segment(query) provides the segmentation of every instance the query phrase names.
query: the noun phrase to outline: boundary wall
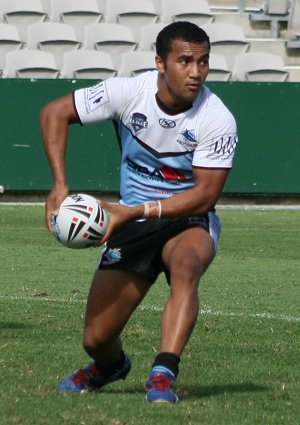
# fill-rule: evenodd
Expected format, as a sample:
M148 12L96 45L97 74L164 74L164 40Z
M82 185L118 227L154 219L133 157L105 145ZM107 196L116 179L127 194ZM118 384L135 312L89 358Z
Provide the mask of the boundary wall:
M224 194L265 195L300 195L300 83L207 82L207 85L218 95L234 114L237 120L240 140L237 150L233 169L225 186ZM84 86L95 84L95 80L43 80L1 79L0 84L0 130L1 134L0 145L0 185L4 187L6 193L48 191L52 184L52 178L43 149L39 124L39 114L42 107L51 100ZM119 184L119 165L120 151L113 123L106 122L100 124L83 127L79 125L70 126L67 156L69 186L71 191L109 192L118 192Z

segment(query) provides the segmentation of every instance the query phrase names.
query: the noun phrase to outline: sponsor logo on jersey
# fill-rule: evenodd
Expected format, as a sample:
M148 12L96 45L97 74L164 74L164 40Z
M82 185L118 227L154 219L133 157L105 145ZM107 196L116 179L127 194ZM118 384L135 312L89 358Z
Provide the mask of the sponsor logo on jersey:
M116 248L112 249L109 249L103 256L103 262L102 260L103 265L109 265L114 264L120 261L122 257L121 252L121 248Z
M186 181L186 176L182 172L178 170L168 166L164 166L161 168L156 168L150 169L144 166L139 165L132 160L127 157L127 162L128 168L140 175L157 180L164 181L169 181L174 183L181 181Z
M86 102L85 102L88 114L89 113L94 111L94 110L108 102L108 98L106 90L105 84L106 83L102 82L100 83L87 89L86 92Z
M144 114L136 112L137 113L133 113L130 118L130 123L135 132L137 132L141 130L141 129L145 129L148 127L148 123L147 118Z
M167 119L159 119L159 122L160 126L167 129L174 128L176 125L175 121Z
M236 145L238 142L238 138L236 134L231 134L229 135L224 135L221 137L212 141L210 150L207 156L207 158L212 159L226 159L231 156L234 152Z
M195 134L194 130L190 130L186 129L180 133L181 138L176 140L178 141L177 142L184 147L189 151L194 151L198 144L197 140L195 138Z

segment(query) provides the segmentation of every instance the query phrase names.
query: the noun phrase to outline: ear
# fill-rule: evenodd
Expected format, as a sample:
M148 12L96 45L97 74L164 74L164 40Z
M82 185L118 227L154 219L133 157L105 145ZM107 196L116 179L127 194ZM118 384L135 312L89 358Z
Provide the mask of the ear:
M165 70L165 66L164 62L161 58L160 56L156 55L155 58L156 67L158 71L160 74L164 74Z

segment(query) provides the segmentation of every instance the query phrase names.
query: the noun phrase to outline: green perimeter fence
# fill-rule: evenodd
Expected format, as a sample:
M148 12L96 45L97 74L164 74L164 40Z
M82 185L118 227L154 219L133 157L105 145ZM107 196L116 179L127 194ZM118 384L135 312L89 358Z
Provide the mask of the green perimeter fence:
M300 83L270 83L210 82L206 84L219 96L235 115L237 121L240 141L237 150L234 166L224 190L225 194L275 194L300 195ZM43 150L39 125L39 113L44 104L57 97L62 96L78 88L94 84L92 80L41 80L1 79L0 84L1 134L0 147L0 183L8 192L19 191L48 191L52 183L52 177ZM70 126L68 152L68 166L69 184L71 190L110 192L117 192L119 187L119 146L112 121L84 127L77 125Z

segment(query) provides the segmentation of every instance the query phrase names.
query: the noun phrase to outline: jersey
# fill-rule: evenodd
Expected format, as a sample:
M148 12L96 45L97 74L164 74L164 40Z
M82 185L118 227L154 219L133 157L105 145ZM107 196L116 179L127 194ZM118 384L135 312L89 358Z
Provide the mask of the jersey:
M205 86L198 95L190 109L176 115L169 115L159 108L156 100L158 71L149 71L138 76L129 78L121 77L115 77L104 81L92 87L77 90L74 94L75 106L82 125L109 120L114 120L118 125L118 133L121 146L120 187L120 203L131 206L166 198L186 190L194 186L193 167L226 168L231 168L235 149L237 142L236 123L234 117L220 99Z

